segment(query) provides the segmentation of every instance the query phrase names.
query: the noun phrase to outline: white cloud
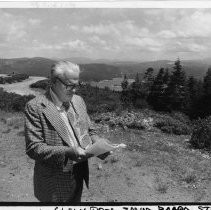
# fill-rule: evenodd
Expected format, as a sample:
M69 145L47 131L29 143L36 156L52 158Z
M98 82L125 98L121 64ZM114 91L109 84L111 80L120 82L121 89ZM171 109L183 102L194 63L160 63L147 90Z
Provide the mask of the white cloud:
M59 27L56 25L55 25L51 28L55 31L59 31Z
M10 42L15 41L19 39L24 37L26 34L25 28L25 24L18 18L8 13L1 11L0 16L0 24L1 28L0 35L2 39L2 41Z
M172 10L172 17L170 21L167 16L171 17L169 11L163 12L162 23L160 26L158 23L157 28L154 21L155 30L156 28L158 32L153 34L151 30L150 38L154 40L154 41L159 40L162 45L155 48L146 41L146 46L149 50L154 51L161 50L164 54L165 52L178 53L182 52L189 53L201 53L208 52L209 48L204 44L209 42L211 34L211 13L207 10L199 10L195 11L185 10ZM140 44L140 46L144 47L143 41L140 42L136 42Z
M162 30L164 31L160 31L158 34L159 37L162 38L171 39L172 38L176 38L176 36L175 32L168 30Z
M116 10L106 9L97 10L95 9L80 10L75 9L70 12L68 9L62 10L49 10L52 12L46 12L43 10L33 10L33 12L26 10L0 10L0 45L6 46L9 54L13 49L17 51L17 56L19 56L20 48L24 53L29 53L31 48L32 54L51 55L62 55L77 54L82 56L99 57L138 57L137 55L151 58L155 55L160 56L164 55L168 56L177 55L184 52L185 55L202 53L204 55L211 52L211 26L211 16L210 9L167 9L114 9Z
M26 34L26 31L24 29L24 25L17 25L17 23L14 23L10 25L8 29L7 40L8 41L16 40L19 39L23 38Z
M35 45L31 48L34 50L49 50L58 49L59 47L59 45L52 45L43 43L39 43L36 41L32 43Z
M205 46L193 43L191 43L186 46L189 51L194 52L199 52L206 51L207 48Z
M149 34L149 30L148 29L144 27L145 28L138 27L133 21L130 20L121 22L113 23L107 23L95 25L82 26L80 30L85 33L89 34L104 35L117 36L121 37L123 35L133 35L146 36ZM75 27L72 26L72 29L79 30L79 28Z
M143 10L143 13L146 15L153 16L157 16L158 17L162 15L163 13L164 12L160 9L146 9L148 10Z
M62 50L79 51L77 50L87 51L89 50L89 46L84 42L80 40L76 40L64 42L53 44L38 43L38 41L36 40L34 40L33 44L33 49L38 50Z
M168 52L183 52L198 53L207 51L208 49L207 47L201 44L198 44L196 43L192 40L182 40L180 41L176 41L170 44L166 44L165 47L165 51Z
M117 52L121 52L121 50L124 50L122 48L116 45L117 46L111 45L113 46L109 45L105 45L102 49L107 51L111 51L112 53Z
M107 25L106 26L102 24L98 24L100 25L96 25L84 26L82 29L83 32L89 34L107 35L108 34L118 34L118 30L117 29L113 24Z
M93 43L98 45L105 46L107 45L107 42L99 37L100 36L93 36L88 39Z
M144 11L145 17L144 15L144 19L148 24L149 22L148 26L150 29L151 34L153 37L152 31L155 30L157 35L161 38L171 39L178 38L178 39L183 38L192 38L196 37L200 38L209 37L211 36L211 15L210 10L200 9L196 10L196 9L156 9L151 9L153 10L148 10Z
M35 26L39 25L41 22L41 20L40 19L36 19L30 18L28 21L30 25Z
M75 31L79 31L79 26L75 25L68 25L68 28L71 30Z
M211 22L211 13L206 12L202 10L203 11L196 11L191 15L185 15L179 20L172 24L172 30L176 33L178 37L184 37L188 38L195 37L207 37L211 36L211 26L210 28Z
M130 45L134 45L138 47L160 47L162 46L160 42L154 39L150 38L139 38L135 37L137 38L129 38L126 40L125 41L126 43Z
M87 45L86 43L82 41L77 39L77 40L66 42L61 44L65 47L69 47L72 51L72 49L79 49L86 50L88 46Z

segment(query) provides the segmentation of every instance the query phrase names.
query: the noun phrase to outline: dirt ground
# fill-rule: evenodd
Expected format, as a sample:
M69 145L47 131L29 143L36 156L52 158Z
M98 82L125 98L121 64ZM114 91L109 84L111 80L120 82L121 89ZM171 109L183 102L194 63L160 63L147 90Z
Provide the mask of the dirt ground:
M89 190L84 188L82 201L87 202L202 202L207 202L211 201L211 180L209 177L211 173L206 176L206 182L199 181L185 183L172 176L172 171L165 165L154 158L150 159L155 156L148 156L153 153L145 147L142 152L134 150L124 149L115 153L103 161L96 158L92 158L89 163L90 167L90 186ZM33 194L33 187L32 183L34 162L25 155L25 145L23 127L23 117L19 115L15 116L1 113L0 122L0 169L1 173L0 182L0 201L33 202L37 201ZM102 134L107 137L116 142L120 142L124 141L125 132L120 135L112 131ZM145 138L153 140L163 138L163 134L151 132L152 133L143 132L140 141ZM201 163L210 164L210 159L199 156ZM181 150L184 149L181 145Z

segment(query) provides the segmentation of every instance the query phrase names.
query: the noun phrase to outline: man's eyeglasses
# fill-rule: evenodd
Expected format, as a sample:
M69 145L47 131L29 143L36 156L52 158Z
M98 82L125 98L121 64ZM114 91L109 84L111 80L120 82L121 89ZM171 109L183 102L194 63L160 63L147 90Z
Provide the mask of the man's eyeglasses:
M68 89L71 90L72 90L79 87L79 84L66 84L59 78L57 78L65 87L68 91Z

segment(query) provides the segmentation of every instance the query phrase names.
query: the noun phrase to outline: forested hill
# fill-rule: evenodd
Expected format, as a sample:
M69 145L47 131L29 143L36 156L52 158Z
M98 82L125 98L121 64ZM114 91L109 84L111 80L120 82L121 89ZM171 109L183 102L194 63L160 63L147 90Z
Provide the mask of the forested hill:
M106 80L110 80L113 78L117 77L121 77L121 72L119 68L115 66L103 64L82 64L81 66L80 64L82 72L80 76L82 81L95 81Z
M138 63L136 62L109 62L105 60L105 63L99 63L79 64L82 70L81 77L83 81L88 81L93 80L91 81L109 80L115 77L120 77L121 73L128 74L128 77L134 78L137 72L143 74L148 68L153 67L155 75L159 70L161 68L167 68L171 71L175 61L164 60L145 62ZM31 76L42 76L49 77L49 70L51 66L57 59L51 59L39 57L34 58L27 58L5 59L0 59L0 74L3 73L9 74L10 73L22 73L27 74ZM191 75L198 79L202 79L205 75L208 68L211 64L211 62L208 58L207 60L193 60L185 61L181 60L181 63L187 75Z
M113 64L120 68L123 73L130 73L132 76L136 74L137 72L142 73L146 71L146 69L151 68L155 69L154 70L154 73L157 74L161 67L162 68L168 68L171 72L173 65L174 67L174 61L166 60L160 60L156 61L152 61L139 63L123 63ZM186 61L181 60L181 64L187 76L192 76L198 79L203 79L208 69L211 65L211 61L207 60L184 60Z
M38 57L34 57L36 58L24 58L6 59L1 59L0 64L0 73L9 74L14 72L15 73L22 73L27 74L31 76L42 76L47 77L49 74L49 70L52 65L55 61L55 60L44 58Z
M48 77L50 68L51 67L53 63L55 63L56 59L51 59L36 57L34 58L28 58L6 59L1 59L0 62L0 74L20 73L29 74L27 75L34 76L41 76ZM118 67L110 65L97 63L95 64L81 64L81 77L83 81L93 81L107 80L111 79L115 77L120 77L121 73Z

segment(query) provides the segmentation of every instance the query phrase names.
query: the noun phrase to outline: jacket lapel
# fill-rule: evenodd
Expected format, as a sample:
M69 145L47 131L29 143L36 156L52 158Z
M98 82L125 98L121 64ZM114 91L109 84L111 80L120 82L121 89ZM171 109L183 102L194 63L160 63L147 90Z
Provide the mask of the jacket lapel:
M43 113L44 113L46 117L58 133L63 140L70 146L72 146L69 139L68 132L67 128L63 120L62 120L56 107L51 100L49 92L49 90L46 94L46 99L48 100L43 101L43 103L45 106L44 110L43 108Z

